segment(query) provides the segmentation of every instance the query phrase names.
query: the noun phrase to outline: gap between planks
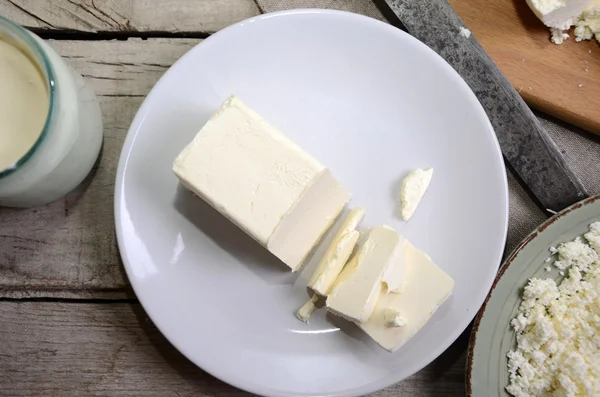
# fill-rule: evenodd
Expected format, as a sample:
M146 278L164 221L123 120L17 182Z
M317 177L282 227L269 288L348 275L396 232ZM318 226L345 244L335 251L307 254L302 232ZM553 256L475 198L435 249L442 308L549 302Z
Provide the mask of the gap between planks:
M254 0L223 0L219 1L209 0L171 0L167 1L141 0L116 1L110 0L0 0L0 15L39 33L57 31L86 32L90 33L103 32L115 32L119 33L130 32L140 33L147 32L170 32L174 34L210 34L239 21L261 14Z
M41 38L47 40L66 40L89 41L105 41L116 40L125 41L129 39L141 39L143 40L155 38L176 39L205 39L213 33L199 32L179 32L157 31L136 32L130 31L121 32L109 31L86 32L71 30L42 30L34 28L30 30L36 34Z
M41 303L61 303L84 304L104 304L111 303L109 304L117 303L139 304L139 301L135 298L60 298L44 297L14 298L0 297L0 305L4 302L15 303L30 303L34 302Z

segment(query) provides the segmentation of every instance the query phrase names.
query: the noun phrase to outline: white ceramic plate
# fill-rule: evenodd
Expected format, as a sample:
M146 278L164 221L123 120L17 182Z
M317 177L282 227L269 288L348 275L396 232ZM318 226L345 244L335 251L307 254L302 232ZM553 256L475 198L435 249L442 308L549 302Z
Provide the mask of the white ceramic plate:
M181 58L153 88L134 119L123 148L117 175L115 198L117 236L125 267L135 292L152 320L175 347L204 370L235 386L258 394L277 396L361 396L399 381L429 364L457 338L473 318L490 288L502 256L507 226L507 184L501 154L490 123L473 93L455 71L425 45L390 25L358 15L322 10L298 10L260 16L237 24L210 37ZM180 186L171 171L172 161L224 99L234 93L331 169L344 186L353 193L351 205L362 205L367 212L363 228L385 223L395 228L425 252L456 281L455 293L413 339L393 355L379 348L355 327L317 312L309 326L295 319L295 311L307 298L305 285L316 264L314 260L300 273L293 275L242 232ZM414 217L407 224L396 217L400 180L413 168L431 166L435 169L432 184Z

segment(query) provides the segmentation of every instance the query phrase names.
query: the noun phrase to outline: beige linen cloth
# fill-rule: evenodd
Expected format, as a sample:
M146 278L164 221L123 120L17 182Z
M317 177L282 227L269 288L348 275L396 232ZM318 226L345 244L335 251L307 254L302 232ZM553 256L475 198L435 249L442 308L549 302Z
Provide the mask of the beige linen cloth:
M561 122L543 114L536 113L547 132L557 145L569 165L580 179L591 195L600 194L600 137ZM544 212L536 206L526 191L520 185L512 174L508 171L510 210L508 233L505 255L511 252L522 239L547 218ZM255 0L263 13L296 8L321 8L342 10L365 15L388 22L372 0ZM600 97L598 109L600 113Z

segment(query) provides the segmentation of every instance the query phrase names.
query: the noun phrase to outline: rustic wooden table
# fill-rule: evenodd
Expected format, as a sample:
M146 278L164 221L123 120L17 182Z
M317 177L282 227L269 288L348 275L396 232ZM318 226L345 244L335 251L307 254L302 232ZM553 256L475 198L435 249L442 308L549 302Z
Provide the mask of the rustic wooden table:
M247 394L223 383L196 367L171 346L152 324L129 287L116 245L113 220L113 186L119 153L130 123L146 94L170 65L192 47L215 31L261 12L252 0L0 0L0 15L26 26L48 41L94 88L102 108L105 129L103 150L96 168L80 188L57 202L39 208L20 210L0 208L0 396L243 396ZM379 396L431 396L448 397L464 395L464 368L469 334L467 330L452 347L428 367L406 380L374 395Z

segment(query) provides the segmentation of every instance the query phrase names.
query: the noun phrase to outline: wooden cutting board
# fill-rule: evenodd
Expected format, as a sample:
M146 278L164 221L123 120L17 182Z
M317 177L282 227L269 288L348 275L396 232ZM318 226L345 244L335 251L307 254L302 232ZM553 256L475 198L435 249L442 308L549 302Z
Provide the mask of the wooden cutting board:
M556 45L549 40L549 30L536 17L527 5L525 0L448 0L470 30L529 105L542 111L592 132L600 134L600 44L596 41L575 42L573 33L563 45Z

